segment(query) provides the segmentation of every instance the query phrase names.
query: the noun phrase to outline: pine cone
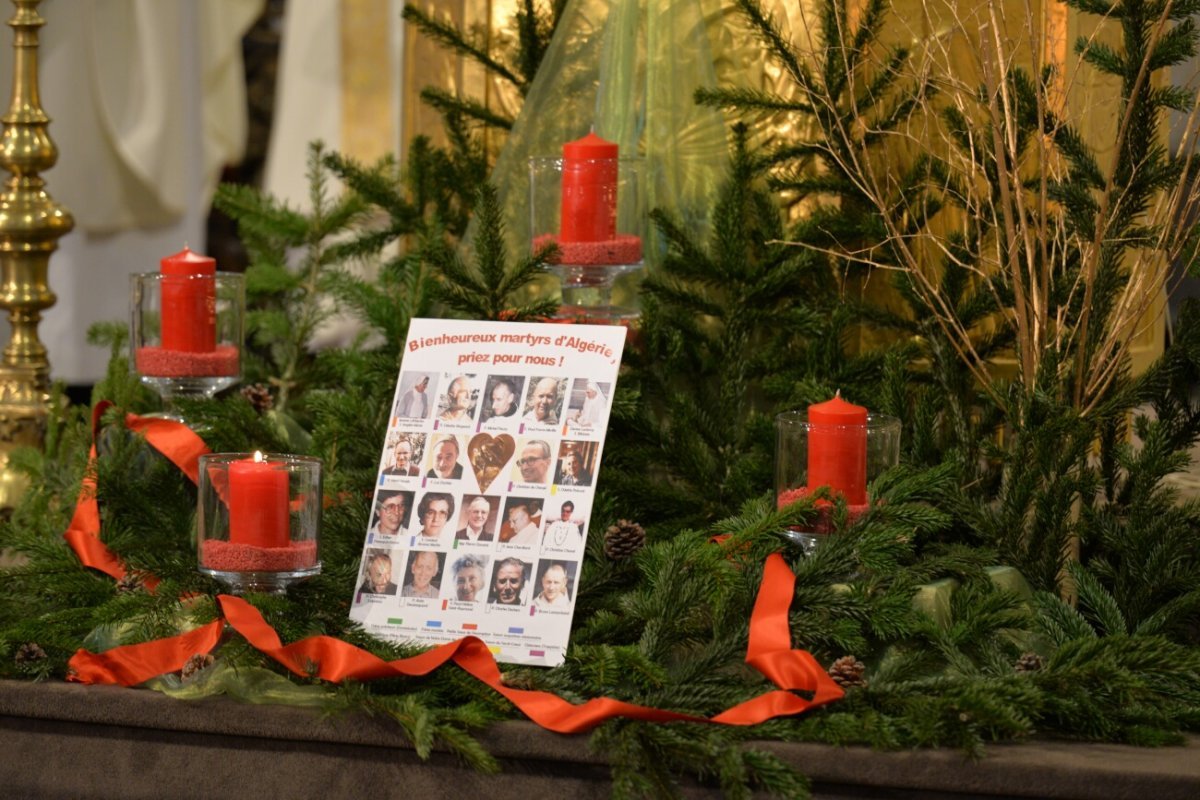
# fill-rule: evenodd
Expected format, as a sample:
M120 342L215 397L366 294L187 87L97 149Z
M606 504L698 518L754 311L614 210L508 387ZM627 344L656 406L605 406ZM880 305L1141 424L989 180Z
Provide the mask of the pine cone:
M835 660L828 670L830 677L840 686L844 689L855 687L866 687L868 683L864 676L866 665L852 655L848 655Z
M185 682L192 680L202 671L213 664L215 660L213 656L208 654L197 653L190 657L181 670L181 679Z
M137 570L128 570L116 585L116 590L117 594L129 594L145 590L145 573Z
M18 647L14 656L14 661L18 664L28 664L46 659L47 655L43 649L35 642L27 642Z
M622 519L605 531L604 538L604 551L611 560L618 561L629 557L645 546L646 534L643 528L637 523Z
M250 403L255 410L261 415L272 409L273 405L273 401L269 387L261 383L256 383L242 388L240 392Z
M537 689L532 676L525 671L502 672L501 677L501 683L507 687L524 690L533 690Z
M1036 653L1032 652L1025 652L1020 657L1014 666L1015 671L1019 673L1028 672L1033 672L1041 670L1044 665L1044 661L1042 657Z

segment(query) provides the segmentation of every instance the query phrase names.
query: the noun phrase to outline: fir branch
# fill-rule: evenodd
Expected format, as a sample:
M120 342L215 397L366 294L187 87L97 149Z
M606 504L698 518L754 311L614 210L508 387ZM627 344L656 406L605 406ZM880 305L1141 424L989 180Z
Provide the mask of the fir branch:
M464 264L457 254L444 247L431 247L425 250L425 257L442 271L445 280L439 288L440 297L450 307L480 319L507 320L545 319L557 310L557 305L550 299L521 304L515 298L522 289L547 271L545 261L551 251L542 251L508 266L508 257L504 243L503 224L494 187L485 184L479 188L477 207L478 225L474 244L476 264L473 269Z

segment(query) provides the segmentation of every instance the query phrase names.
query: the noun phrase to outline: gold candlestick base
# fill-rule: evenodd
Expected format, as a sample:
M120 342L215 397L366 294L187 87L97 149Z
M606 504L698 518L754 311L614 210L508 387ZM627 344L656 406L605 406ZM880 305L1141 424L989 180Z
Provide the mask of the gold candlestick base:
M38 85L38 29L46 23L36 11L41 0L12 0L16 13L7 23L14 29L14 66L12 98L8 111L1 119L3 130L0 140L0 165L11 174L0 193L0 307L7 309L13 333L0 361L0 509L11 508L26 488L26 479L12 470L10 461L12 449L23 446L41 447L48 415L50 361L36 330L43 311L56 301L47 281L48 261L60 238L75 225L69 213L49 197L39 173L52 167L57 159L57 149L46 130L50 120L41 107Z

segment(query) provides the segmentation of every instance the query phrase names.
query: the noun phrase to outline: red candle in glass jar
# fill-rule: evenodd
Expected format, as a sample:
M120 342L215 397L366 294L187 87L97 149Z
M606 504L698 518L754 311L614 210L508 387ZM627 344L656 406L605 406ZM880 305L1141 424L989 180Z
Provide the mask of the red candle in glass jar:
M267 462L261 453L255 453L254 457L230 463L228 473L229 539L231 543L267 548L282 548L290 545L290 532L288 472L283 466Z
M216 270L215 259L195 253L186 247L180 252L161 260L161 347L165 350L191 352L212 352L216 347Z
M593 133L563 146L561 218L559 240L564 243L610 241L616 238L617 179L618 175L618 146Z
M808 409L808 441L807 454L809 491L825 485L842 495L850 505L866 505L867 427L867 409L843 400L839 393L827 402L811 405Z

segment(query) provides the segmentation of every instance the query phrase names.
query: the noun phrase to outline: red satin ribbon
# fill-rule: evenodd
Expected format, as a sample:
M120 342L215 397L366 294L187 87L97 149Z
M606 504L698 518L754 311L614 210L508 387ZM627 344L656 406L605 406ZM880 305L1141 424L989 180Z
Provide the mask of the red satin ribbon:
M113 404L109 401L100 401L93 410L92 438L87 469L80 489L74 514L64 537L84 566L101 571L119 581L128 573L125 564L100 539L101 524L96 492L95 474L97 455L95 442L103 413ZM130 430L144 435L148 443L170 460L194 482L198 482L198 458L209 451L203 440L186 426L173 420L146 418L128 413L125 418L126 427ZM148 588L153 589L159 579L146 575L143 580Z
M576 706L550 693L510 688L502 683L499 667L483 640L470 636L432 649L414 657L388 662L348 643L328 636L313 636L286 646L254 606L239 598L222 594L218 599L227 623L252 645L299 676L316 676L331 682L402 676L425 676L450 660L507 698L533 722L558 733L579 733L615 717L657 722L688 721L750 726L778 716L798 714L841 698L844 693L809 652L791 649L788 610L794 591L795 576L778 553L767 559L762 583L752 615L746 661L779 687L707 719L600 697ZM71 659L72 681L135 685L158 675L180 669L191 655L207 652L216 643L220 622L216 622L179 636L138 645L118 647L98 655L81 650ZM792 693L793 689L812 694L811 700Z
M316 675L329 682L426 675L450 660L507 698L530 719L546 729L561 733L579 733L615 717L657 722L688 721L750 726L778 716L797 714L840 699L844 693L808 651L791 649L788 611L794 595L795 576L778 553L766 560L762 582L751 617L746 662L779 687L708 718L637 705L608 698L594 698L578 706L547 692L517 689L503 685L499 665L484 642L473 635L432 649L414 657L387 662L342 640L318 635L285 646L257 609L237 596L218 596L225 621L253 646L300 676ZM180 670L192 655L209 652L218 643L224 623L220 619L175 637L113 648L99 655L81 649L71 658L69 680L90 684L137 685L159 675ZM100 541L100 518L95 492L96 435L102 413L110 404L105 400L93 411L93 438L88 469L66 538L85 565L120 579L126 574L125 564ZM129 414L125 426L146 436L147 441L197 482L199 456L209 451L201 439L185 426L168 420L146 419ZM809 700L794 691L812 694Z

